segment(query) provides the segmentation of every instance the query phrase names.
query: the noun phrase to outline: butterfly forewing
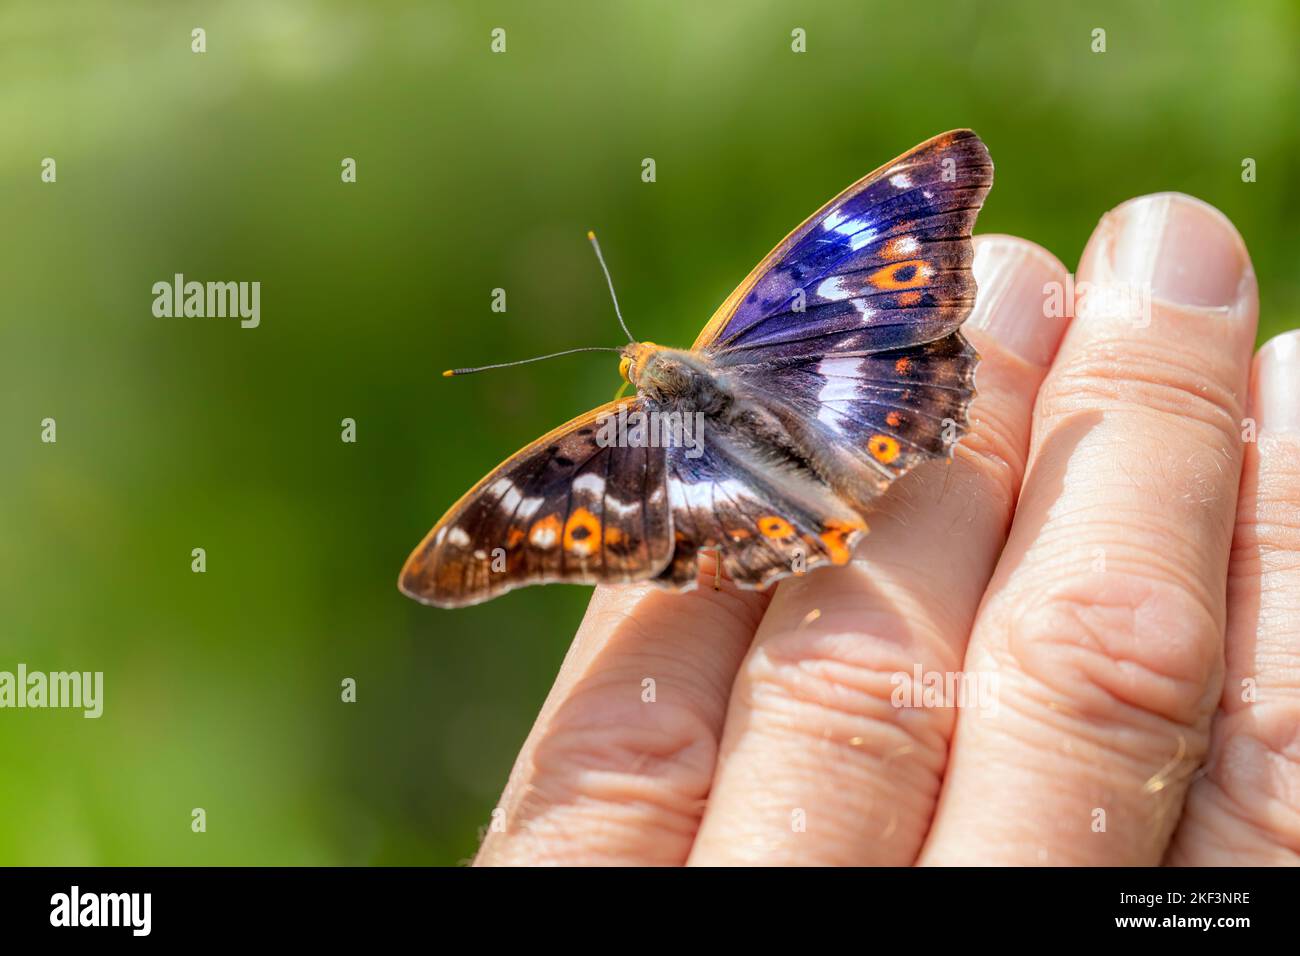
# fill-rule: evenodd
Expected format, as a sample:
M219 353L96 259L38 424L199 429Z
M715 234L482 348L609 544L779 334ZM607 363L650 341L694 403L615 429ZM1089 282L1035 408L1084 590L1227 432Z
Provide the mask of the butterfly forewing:
M926 342L953 332L970 312L976 290L969 269L971 259L970 230L992 180L992 165L982 141L967 129L939 135L854 184L809 218L770 254L719 310L694 347L711 355L719 366L798 354L818 354L830 351L883 351Z
M973 132L962 130L937 136L851 186L803 223L773 251L719 311L695 346L709 356L726 387L780 418L798 453L840 497L862 512L895 478L927 459L946 456L967 429L978 355L957 329L969 314L975 299L970 231L993 178L987 149Z
M477 603L524 585L554 582L597 583L639 580L658 574L668 561L672 546L663 448L619 444L617 422L620 406L627 415L643 406L640 399L608 404L577 418L515 454L485 478L446 514L409 558L398 581L403 592L425 603L449 608Z

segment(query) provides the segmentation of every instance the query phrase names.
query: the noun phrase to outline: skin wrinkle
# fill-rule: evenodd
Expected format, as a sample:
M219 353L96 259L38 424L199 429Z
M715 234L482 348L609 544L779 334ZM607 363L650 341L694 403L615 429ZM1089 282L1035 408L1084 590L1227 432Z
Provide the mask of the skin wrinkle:
M1009 435L1013 428L997 412L984 412L978 420L974 420L972 432L981 436L968 444L965 440L957 447L956 457L968 468L974 471L972 484L984 483L996 489L995 493L989 496L989 503L996 505L1005 505L1008 519L1019 490L1019 479L1024 469L1024 454L1013 449Z
M1136 576L1179 590L1189 595L1206 610L1215 622L1222 622L1222 596L1221 591L1197 576L1196 571L1169 561L1165 556L1168 550L1186 543L1186 537L1173 530L1166 536L1146 534L1141 543L1127 542L1121 545L1113 544L1116 539L1103 537L1100 533L1109 528L1121 534L1130 532L1133 526L1118 516L1112 520L1095 523L1090 534L1072 534L1067 527L1043 537L1045 547L1057 541L1058 548L1048 551L1052 557L1027 556L1039 569L1039 578L1028 582L1012 581L1006 591L1020 603L1031 602L1052 589L1080 579L1079 568L1090 568L1099 548L1104 551L1105 572L1089 572L1090 577L1101 580L1103 575L1121 574Z
M1242 722L1240 714L1234 721L1226 721L1219 727L1220 737L1216 739L1216 755L1222 746L1222 735L1229 735L1237 741L1250 740L1253 747L1281 757L1279 770L1284 775L1288 770L1299 780L1286 800L1279 800L1270 791L1278 788L1243 782L1251 778L1249 771L1243 778L1220 755L1210 761L1205 782L1199 786L1188 803L1188 820L1197 833L1201 860L1214 859L1206 845L1216 833L1235 828L1246 829L1250 839L1237 839L1231 842L1237 848L1258 843L1290 856L1290 865L1300 865L1300 798L1300 760L1300 754L1288 755L1270 747L1249 729L1233 726ZM1217 843L1212 847L1222 858L1233 859L1236 853L1230 852L1227 843ZM1189 862L1176 843L1170 854L1174 861ZM1249 762L1260 763L1260 757L1253 755ZM1279 774L1269 773L1270 781Z
M1049 422L1058 415L1079 408L1109 412L1133 411L1193 420L1219 428L1228 440L1238 442L1242 397L1234 390L1213 380L1215 368L1206 369L1203 357L1191 350L1173 347L1171 355L1164 343L1125 342L1123 349L1108 355L1105 346L1076 356L1054 368L1050 389L1046 391L1041 417ZM1221 376L1227 370L1217 369Z
M584 797L619 805L631 794L656 795L660 805L675 812L681 805L689 803L708 790L694 785L700 766L711 767L712 752L695 759L703 749L701 740L685 742L675 747L646 748L660 750L660 756L653 757L636 746L647 735L635 735L623 743L595 741L591 733L566 733L558 733L547 747L540 748L535 767L538 772L534 788L547 791L547 802L539 807L538 816L555 811L563 805ZM602 793L606 786L617 793L613 800ZM526 819L529 814L520 814L518 819Z
M1085 682L1085 689L1095 689L1125 704L1153 712L1166 696L1185 701L1194 707L1191 713L1163 712L1158 715L1188 726L1217 697L1221 679L1221 665L1215 637L1221 627L1204 607L1205 618L1195 621L1197 606L1180 599L1176 592L1144 590L1142 597L1126 582L1125 586L1047 594L1028 605L1032 611L1006 616L1008 665L1055 686L1056 693L1077 706L1084 703L1072 682L1077 677ZM1183 625L1178 639L1152 646L1150 633L1168 633L1167 627ZM1189 690L1212 683L1216 690L1212 696L1190 695ZM1146 660L1133 659L1125 674L1125 647L1136 653L1140 649ZM1112 600L1114 613L1102 616L1096 610ZM1169 695L1160 695L1157 690L1167 682L1175 683ZM1121 689L1126 683L1133 686L1127 694Z
M1042 783L1056 791L1052 796L1005 790L1002 798L1012 804L1001 819L1015 822L1017 803L1030 812L1045 798L1062 808L1070 805L1112 807L1119 791L1139 795L1139 806L1148 806L1151 819L1167 819L1170 811L1162 808L1181 805L1183 787L1169 787L1156 794L1141 793L1143 785L1150 777L1150 766L1167 761L1168 752L1152 747L1146 755L1116 744L1117 736L1149 741L1170 740L1137 728L1118 735L1114 726L1104 731L1091 722L1068 714L1049 694L1038 706L1026 709L1023 705L1032 695L1003 694L1003 706L1027 719L1006 725L1013 734L988 756L1002 767L1032 769L1044 758L1037 727L1051 728L1047 739L1066 741L1078 734L1069 750L1071 764L1079 768L1082 780L1064 776L1050 777ZM1087 859L1068 858L1056 863L1087 863ZM1091 752L1079 753L1078 741L1085 741ZM1138 826L1133 829L1139 835L1149 832L1146 826ZM1068 852L1077 839L1061 843ZM1006 826L990 818L986 826ZM987 863L999 861L987 858L975 862ZM1118 831L1115 836L1128 839ZM995 847L999 841L989 840Z
M808 681L795 678L784 680L765 674L749 684L745 701L756 714L780 718L776 723L786 733L803 738L822 738L830 732L827 721L839 721L848 729L834 735L836 740L861 752L862 745L848 742L874 733L901 734L900 745L913 740L935 751L945 735L940 733L936 739L927 723L934 723L941 733L951 723L951 713L945 710L922 710L912 714L902 713L888 702L894 688L892 684L879 688L870 682L854 686L852 694L838 695L839 681L818 675L813 682L818 685L829 685L827 692L811 688ZM850 698L853 704L841 703L841 698Z
M914 750L908 745L886 748L884 755L845 763L842 741L814 737L791 756L788 772L776 780L769 779L756 764L745 764L740 773L753 778L740 781L759 797L753 812L738 818L736 827L728 833L728 852L733 855L732 861L786 859L791 849L774 840L761 838L772 830L761 822L770 816L788 819L793 801L806 792L801 782L822 780L831 766L846 774L845 784L830 791L823 789L815 807L809 809L809 830L818 834L835 854L827 863L852 863L852 849L858 839L853 822L878 831L889 826L891 819L897 832L900 821L897 809L880 807L874 799L871 782L888 769L894 778L910 777L909 783L932 793L937 792L940 768L917 768L910 773L898 761ZM904 805L902 811L913 827L924 826L924 808ZM754 737L761 740L774 730L765 725L766 716L755 714ZM779 727L772 739L775 744L783 738Z

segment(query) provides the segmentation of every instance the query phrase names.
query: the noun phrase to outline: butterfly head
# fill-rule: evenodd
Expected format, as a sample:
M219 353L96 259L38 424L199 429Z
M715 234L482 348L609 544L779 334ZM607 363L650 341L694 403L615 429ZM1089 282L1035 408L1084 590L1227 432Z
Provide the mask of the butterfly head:
M633 385L639 387L641 378L653 354L659 351L663 348L651 342L633 342L622 348L619 370L623 379Z

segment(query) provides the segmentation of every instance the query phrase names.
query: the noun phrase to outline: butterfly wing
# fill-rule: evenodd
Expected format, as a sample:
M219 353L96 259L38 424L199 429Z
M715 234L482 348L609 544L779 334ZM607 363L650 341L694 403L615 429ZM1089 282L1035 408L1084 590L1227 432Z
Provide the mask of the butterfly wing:
M976 292L969 268L971 259L970 230L992 180L992 164L983 142L968 129L938 135L852 185L811 216L768 255L716 312L692 348L709 354L720 367L800 355L886 351L930 341L952 333L968 315Z
M679 447L668 450L668 482L674 538L673 557L658 578L659 584L680 589L692 587L697 581L699 551L718 549L726 577L751 589L826 564L845 564L851 556L853 547L866 530L865 522L807 468L789 459L774 456L743 431L715 426L695 458Z
M900 349L878 352L835 353L780 359L731 367L723 373L732 390L780 415L797 445L805 449L835 450L837 457L820 470L843 497L863 505L886 489L890 482L923 461L946 456L967 431L978 354L959 331L939 339Z
M399 577L399 589L417 601L442 607L458 607L483 602L517 587L553 582L598 583L633 581L656 576L671 558L672 540L663 448L619 446L617 439L618 412L645 411L644 399L608 403L571 421L522 449L485 477L448 511L409 557Z

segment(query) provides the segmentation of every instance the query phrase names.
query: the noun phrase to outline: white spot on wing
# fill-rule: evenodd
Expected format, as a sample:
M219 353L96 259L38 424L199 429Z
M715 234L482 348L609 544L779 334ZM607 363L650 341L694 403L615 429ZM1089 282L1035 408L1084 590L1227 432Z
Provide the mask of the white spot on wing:
M572 487L574 491L589 493L594 497L599 497L604 493L605 479L600 475L593 472L587 472L574 481Z
M630 502L621 502L616 499L607 497L604 501L605 510L607 514L627 515L635 512L640 505L639 501L634 500ZM650 500L654 501L654 495Z
M876 230L869 228L861 231L851 236L849 243L850 249L854 251L858 250L871 243L876 238Z
M861 216L851 218L846 215L841 207L828 215L822 222L822 228L828 232L835 232L849 238L849 245L851 250L857 250L873 241L877 234L876 230L872 228L869 220Z
M890 183L897 189L907 189L912 187L912 183L909 177L904 172L890 177Z
M823 281L817 286L816 295L830 301L840 301L850 297L858 290L848 287L846 276L834 276Z
M448 541L452 544L458 547L464 547L470 544L470 539L467 533L459 527L456 527L451 529L448 535Z
M844 416L838 411L826 403L855 398L856 379L861 370L862 361L855 358L824 358L818 364L815 371L826 378L826 382L818 392L817 399L821 406L818 411L818 420L827 426L838 435L843 433L842 423Z
M522 499L522 497L512 480L502 477L495 482L488 488L489 492L499 495L499 506L512 512Z
M720 482L706 481L694 483L675 481L670 482L669 496L672 507L677 508L684 505L696 510L712 510L715 499L722 500L739 497L752 497L752 493L745 483L736 479L726 479Z

